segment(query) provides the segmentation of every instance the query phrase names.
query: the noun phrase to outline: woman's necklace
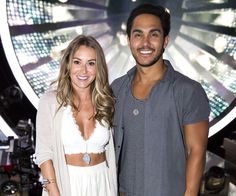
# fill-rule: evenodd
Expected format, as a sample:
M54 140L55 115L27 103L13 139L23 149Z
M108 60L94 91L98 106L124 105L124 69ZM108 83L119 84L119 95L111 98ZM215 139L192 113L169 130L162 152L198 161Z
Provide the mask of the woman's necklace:
M91 158L88 152L87 151L87 142L84 138L83 140L85 141L86 145L86 150L84 154L83 155L82 159L88 166L90 164L91 160ZM78 109L76 113L75 111L71 113L73 113L73 116L77 125L78 125L76 121L76 119L78 112L80 112ZM92 116L88 119L90 120L93 116ZM82 138L82 135L81 136Z
M82 158L84 162L88 165L90 164L91 160L91 158L87 151L87 141L85 141L86 143L86 151L83 156Z

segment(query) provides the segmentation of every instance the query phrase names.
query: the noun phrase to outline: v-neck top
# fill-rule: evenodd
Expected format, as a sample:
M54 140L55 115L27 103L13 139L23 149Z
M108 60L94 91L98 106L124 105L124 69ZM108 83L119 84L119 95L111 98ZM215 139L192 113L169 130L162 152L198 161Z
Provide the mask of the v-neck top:
M71 106L67 106L64 111L61 123L62 121L62 130L61 135L63 146L64 146L65 154L69 154L88 153L101 153L105 151L105 147L108 142L110 137L110 133L107 124L103 121L104 126L102 125L96 120L95 128L94 128L93 132L89 138L85 140L82 135L78 125L76 123L72 113Z

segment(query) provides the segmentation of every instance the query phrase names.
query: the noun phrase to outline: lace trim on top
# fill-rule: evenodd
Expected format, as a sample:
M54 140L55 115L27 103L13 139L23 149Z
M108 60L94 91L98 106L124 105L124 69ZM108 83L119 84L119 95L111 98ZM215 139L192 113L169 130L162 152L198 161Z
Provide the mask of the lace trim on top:
M62 140L66 154L86 153L101 153L105 151L105 147L108 142L110 137L110 133L107 125L105 123L103 124L107 126L102 126L96 119L95 126L93 132L87 140L85 140L73 115L72 111L71 106L67 106L64 111L62 119L62 130L61 134Z

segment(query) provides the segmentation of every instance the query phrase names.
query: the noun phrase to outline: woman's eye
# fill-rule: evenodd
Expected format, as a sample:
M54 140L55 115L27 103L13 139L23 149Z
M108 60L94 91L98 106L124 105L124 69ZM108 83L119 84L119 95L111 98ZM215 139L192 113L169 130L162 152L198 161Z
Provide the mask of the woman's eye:
M80 61L78 60L73 60L73 64L80 64Z
M88 63L90 66L94 66L95 65L95 61L91 61Z

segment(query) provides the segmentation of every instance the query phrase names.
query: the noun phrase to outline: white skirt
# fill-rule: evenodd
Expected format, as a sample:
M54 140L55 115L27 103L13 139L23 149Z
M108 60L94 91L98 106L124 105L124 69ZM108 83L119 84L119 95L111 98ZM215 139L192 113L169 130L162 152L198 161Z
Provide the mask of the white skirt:
M71 196L110 196L111 194L109 181L108 172L108 168L105 161L101 163L94 166L83 167L68 165L67 164L69 173L71 190Z

